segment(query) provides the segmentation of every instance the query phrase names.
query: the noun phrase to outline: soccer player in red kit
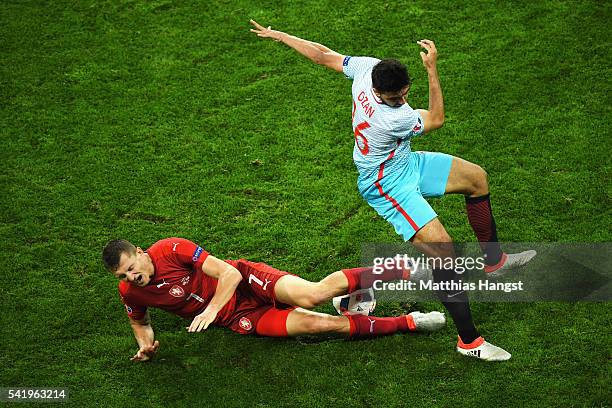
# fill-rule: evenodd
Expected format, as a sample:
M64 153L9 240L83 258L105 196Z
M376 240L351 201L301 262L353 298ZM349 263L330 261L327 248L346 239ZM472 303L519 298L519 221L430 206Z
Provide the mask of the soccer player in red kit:
M256 263L245 260L219 260L191 241L180 238L167 238L157 242L145 251L124 240L110 241L103 250L103 263L120 280L119 291L140 349L131 360L145 361L151 358L160 345L155 339L147 307L155 307L192 320L188 332L199 332L212 324L230 329L241 334L256 334L264 336L283 337L323 333L336 333L353 338L369 337L417 331L437 330L445 325L444 315L439 312L422 313L415 312L397 317L377 317L361 315L348 315L334 316L308 310L329 300L334 297L372 286L375 280L387 281L410 278L411 271L389 270L374 275L371 268L354 268L335 272L318 282L311 282L261 263Z

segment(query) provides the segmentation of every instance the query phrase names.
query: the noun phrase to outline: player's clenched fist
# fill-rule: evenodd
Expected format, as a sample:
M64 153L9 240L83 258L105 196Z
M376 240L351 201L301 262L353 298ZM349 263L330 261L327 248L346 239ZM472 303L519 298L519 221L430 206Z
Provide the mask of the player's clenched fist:
M141 347L135 355L131 359L131 361L142 362L149 361L157 351L159 347L159 341L155 341L153 345L145 346Z
M213 323L217 315L217 313L207 309L200 314L195 317L192 322L191 325L187 328L188 332L199 332L206 329L212 323Z
M430 40L425 39L416 42L428 52L420 52L421 57L423 61L424 66L428 69L436 67L437 51L434 42Z
M255 21L250 19L250 23L256 28L249 30L252 32L263 38L270 38L280 42L281 36L285 33L278 31L272 30L270 25L266 28L262 26Z

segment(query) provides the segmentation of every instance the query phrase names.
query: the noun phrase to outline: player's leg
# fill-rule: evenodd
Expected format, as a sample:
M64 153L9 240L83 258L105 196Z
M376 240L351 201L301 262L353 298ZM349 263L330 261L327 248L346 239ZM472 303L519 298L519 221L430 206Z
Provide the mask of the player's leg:
M438 219L436 214L422 195L427 195L431 196L443 194L451 166L452 157L447 155L418 152L411 155L410 169L403 175L394 179L394 183L377 188L378 192L370 190L361 191L364 197L372 207L395 227L396 231L403 236L405 240L409 240L428 257L454 258L454 251L451 239ZM452 293L450 297L442 298L443 304L449 311L464 341L470 343L480 336L472 321L467 295L463 293ZM434 280L439 282L455 279L455 271L434 270ZM440 171L423 174L423 170L431 169L435 166ZM428 182L423 182L424 176L429 178ZM452 301L448 300L457 297Z
M489 194L488 180L486 171L478 165L457 157L452 156L452 161L445 188L444 194L462 194L468 197L481 197Z
M377 317L361 315L352 315L336 316L315 312L301 308L297 308L290 311L286 316L286 332L288 336L327 334L336 334L353 338L375 337L400 333L437 330L445 326L443 315L438 312L427 314L415 312L409 315L404 315L396 317ZM257 327L257 333L261 335L269 335L274 333L267 330L266 326L271 326L267 321L277 318L275 310L270 310L260 320Z
M301 308L280 309L268 306L261 306L238 317L229 325L230 329L242 334L256 333L261 336L276 337L289 337L302 335L335 334L353 338L377 336L419 330L412 316L404 316L389 318L370 317L361 315L351 316L336 316L315 312ZM433 328L421 327L420 331L430 331L440 329L443 325L437 324Z
M506 351L487 342L481 337L473 322L468 297L464 290L438 290L437 295L451 316L458 330L459 338L457 349L460 353L491 361L507 360L511 356ZM452 240L438 219L436 218L418 231L412 239L413 244L430 258L454 258L455 256ZM435 283L457 282L458 276L454 269L434 268L433 275Z
M460 158L440 153L420 152L420 184L424 197L440 196L444 194L464 194L466 201L466 209L469 221L480 243L486 258L487 264L496 265L502 258L502 252L497 237L496 225L492 213L486 172L479 166Z
M535 251L528 251L517 254L505 254L502 250L498 240L495 220L493 215L486 172L480 166L460 158L440 153L421 152L419 165L421 179L419 183L424 196L429 197L439 196L445 194L463 194L465 198L468 220L479 242L485 258L485 271L494 275L500 275L507 270L526 264L535 255Z
M357 289L371 287L375 280L389 281L409 277L410 271L398 270L383 270L381 274L374 274L372 268L355 268L334 272L318 282L312 282L272 267L263 263L256 263L244 260L234 261L236 267L243 276L243 284L247 285L256 296L270 303L278 303L310 309L326 302L336 296L347 294Z
M342 273L336 272L326 277L322 282L311 282L297 276L291 275L287 275L280 278L275 287L274 295L277 301L286 304L311 309L326 302L335 296L347 294L348 282L345 276Z
M372 287L375 281L379 280L383 282L402 279L408 279L410 276L410 270L395 270L397 269L384 270L379 274L374 272L372 267L359 267L361 268L342 269L344 270L334 272L318 282L311 282L294 275L286 275L280 278L276 284L274 291L277 301L282 303L300 307L310 309L327 302L334 297L351 293L357 290Z
M424 253L430 259L440 258L445 259L449 258L454 259L455 255L452 240L439 220L436 217L416 233L412 240L415 247ZM443 304L449 312L454 321L463 342L467 344L471 343L480 336L473 322L467 295L463 290L450 290L448 291L440 291L437 293ZM459 281L458 276L453 269L448 269L434 268L433 273L434 281L437 283Z
M244 260L236 261L236 267L243 276L243 281L255 295L271 304L281 303L282 304L306 308L313 308L339 294L345 294L348 286L346 277L340 273L335 273L327 277L322 284L308 281L295 275L290 274L263 263L256 263Z
M350 320L345 316L334 316L316 312L300 308L296 308L287 316L286 324L288 336L310 335L317 334L333 333L348 336L350 333Z
M466 211L468 216L468 220L479 242L485 258L485 264L490 266L498 264L503 259L503 252L499 243L497 235L496 224L493 216L486 172L480 166L457 157L453 157L451 168L445 190L445 194L463 194L465 198Z

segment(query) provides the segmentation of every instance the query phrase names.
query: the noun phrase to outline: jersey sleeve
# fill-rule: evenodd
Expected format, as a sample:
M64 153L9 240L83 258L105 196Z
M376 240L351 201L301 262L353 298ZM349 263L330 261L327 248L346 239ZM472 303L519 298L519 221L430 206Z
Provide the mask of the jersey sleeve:
M197 270L201 268L209 253L200 246L188 240L179 238L171 239L172 245L172 252L177 263L184 267L193 268Z
M422 117L420 113L416 110L412 110L404 115L403 115L397 120L396 125L395 134L399 135L400 139L405 139L418 136L424 133L424 125Z
M133 301L130 297L126 288L120 284L119 287L119 291L122 302L124 304L126 312L129 318L136 320L141 320L145 318L147 307L139 304Z
M345 56L343 60L343 72L348 79L354 79L362 75L377 64L380 60L370 57L357 57Z

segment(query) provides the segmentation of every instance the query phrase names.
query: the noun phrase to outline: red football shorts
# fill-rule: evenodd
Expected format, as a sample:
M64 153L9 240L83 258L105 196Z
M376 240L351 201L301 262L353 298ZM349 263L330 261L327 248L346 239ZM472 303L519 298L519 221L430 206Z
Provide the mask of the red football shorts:
M255 263L241 259L236 261L226 261L236 268L244 277L237 289L237 305L228 327L232 330L241 334L250 334L255 333L262 336L287 337L286 321L289 314L295 307L277 302L274 292L275 286L278 280L289 273L278 270L264 263Z

